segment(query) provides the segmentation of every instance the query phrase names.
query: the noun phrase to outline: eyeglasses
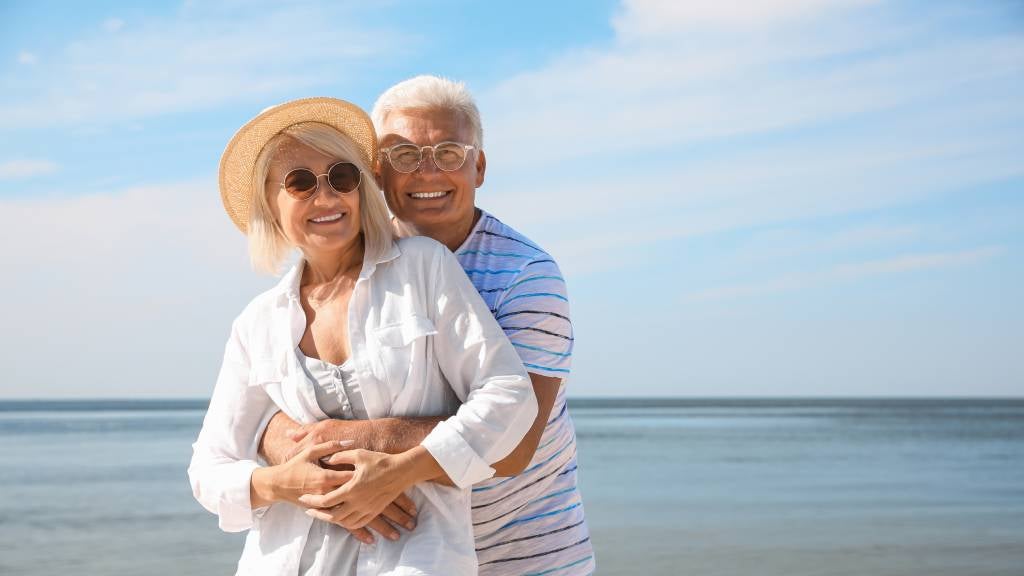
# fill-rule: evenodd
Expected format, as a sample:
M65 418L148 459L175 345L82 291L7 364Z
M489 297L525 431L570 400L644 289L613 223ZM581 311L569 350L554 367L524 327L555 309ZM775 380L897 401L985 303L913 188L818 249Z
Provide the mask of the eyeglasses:
M397 144L388 148L382 148L381 152L386 156L394 169L399 172L407 174L416 171L420 166L423 160L423 150L430 150L433 161L436 167L443 171L454 171L460 169L464 164L469 151L475 149L475 146L454 142L442 142L432 146L419 146L409 143Z
M329 167L326 174L317 175L311 170L304 168L293 169L285 175L282 186L288 194L299 200L305 200L311 198L319 188L319 176L326 176L328 183L332 189L341 194L347 194L356 190L361 182L361 172L357 166L350 162L341 161Z

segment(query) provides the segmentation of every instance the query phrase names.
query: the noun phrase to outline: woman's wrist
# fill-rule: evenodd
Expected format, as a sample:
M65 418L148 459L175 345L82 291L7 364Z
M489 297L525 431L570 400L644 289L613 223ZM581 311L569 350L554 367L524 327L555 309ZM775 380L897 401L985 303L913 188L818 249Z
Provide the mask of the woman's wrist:
M429 481L444 475L444 471L428 450L420 444L406 451L394 456L399 474L407 488L419 483Z
M277 496L274 490L273 476L275 467L272 466L268 467L260 467L253 470L250 481L250 505L253 509L267 506L276 502Z

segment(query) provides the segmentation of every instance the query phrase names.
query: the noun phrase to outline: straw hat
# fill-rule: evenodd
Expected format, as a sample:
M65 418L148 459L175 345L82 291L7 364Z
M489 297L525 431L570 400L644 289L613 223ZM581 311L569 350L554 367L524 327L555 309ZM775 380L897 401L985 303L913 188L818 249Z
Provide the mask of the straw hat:
M253 170L256 160L268 142L274 137L292 125L308 122L317 122L333 127L350 138L360 151L362 160L371 170L375 165L378 153L374 128L370 117L356 105L339 99L324 97L315 97L289 101L266 109L239 129L228 144L221 158L219 174L219 186L224 207L234 223L243 233L247 233L251 198L255 186Z

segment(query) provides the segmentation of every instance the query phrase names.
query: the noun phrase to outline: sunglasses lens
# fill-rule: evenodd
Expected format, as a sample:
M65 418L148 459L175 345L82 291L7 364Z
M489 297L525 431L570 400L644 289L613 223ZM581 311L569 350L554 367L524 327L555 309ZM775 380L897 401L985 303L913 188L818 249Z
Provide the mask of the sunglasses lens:
M453 171L459 169L464 163L466 156L466 150L462 145L448 142L440 144L435 147L434 154L435 163L440 170L447 171Z
M403 144L392 147L388 155L391 163L395 170L404 173L410 173L416 170L420 163L421 156L419 147L409 144Z
M361 178L361 174L357 166L351 163L344 162L333 165L328 172L328 179L330 184L337 192L346 193L354 191L359 185Z
M317 187L317 177L312 171L305 169L295 169L288 173L284 180L284 186L287 192L294 197L301 199L309 198L315 191Z

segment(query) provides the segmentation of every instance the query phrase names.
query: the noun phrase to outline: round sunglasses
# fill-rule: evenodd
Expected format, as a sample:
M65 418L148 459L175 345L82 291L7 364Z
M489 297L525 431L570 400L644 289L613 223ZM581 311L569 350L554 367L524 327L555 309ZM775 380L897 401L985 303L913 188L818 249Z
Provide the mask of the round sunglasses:
M326 176L329 186L335 191L341 194L347 194L356 190L361 182L361 172L357 166L350 162L341 161L330 166L325 174L318 175L306 168L297 168L292 170L285 175L282 186L288 194L299 200L305 200L310 198L318 191L320 176Z

